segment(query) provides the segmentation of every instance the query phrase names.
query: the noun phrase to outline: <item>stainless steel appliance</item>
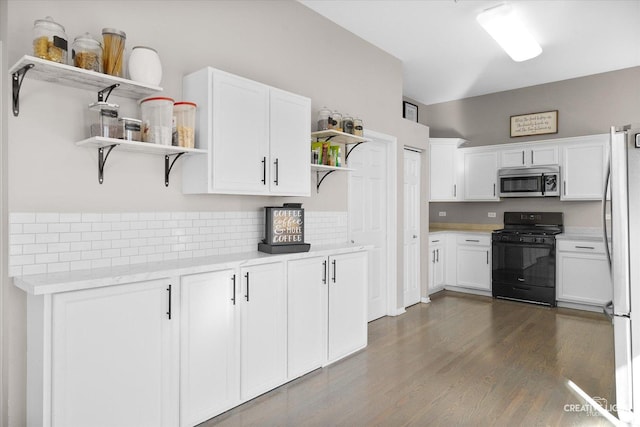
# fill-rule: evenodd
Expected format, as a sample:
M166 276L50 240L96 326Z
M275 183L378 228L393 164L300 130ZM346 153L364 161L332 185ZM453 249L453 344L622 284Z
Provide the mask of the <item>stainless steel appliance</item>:
M603 196L603 226L605 243L611 237L611 248L608 254L611 268L613 288L613 299L605 308L605 312L612 320L614 328L615 374L616 386L616 407L618 416L623 423L640 426L640 365L636 366L634 362L640 355L640 325L635 323L640 309L640 125L611 128L611 142L608 173L610 177L611 215L611 236L608 235L606 225L607 187Z
M555 197L560 195L559 183L560 181L560 168L555 164L550 166L545 166L526 168L507 168L499 169L498 173L499 187L499 197Z
M504 212L504 228L492 232L492 297L544 304L552 306L556 306L555 284L556 256L556 247L555 236L563 231L563 214L559 212Z

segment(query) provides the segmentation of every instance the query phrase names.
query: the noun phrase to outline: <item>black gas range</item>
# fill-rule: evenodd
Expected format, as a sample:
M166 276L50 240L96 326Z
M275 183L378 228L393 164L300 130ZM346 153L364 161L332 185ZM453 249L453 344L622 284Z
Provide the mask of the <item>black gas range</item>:
M492 232L492 293L494 297L555 306L556 302L555 279L556 263L555 236L564 231L563 220L563 214L559 212L504 212L504 228Z

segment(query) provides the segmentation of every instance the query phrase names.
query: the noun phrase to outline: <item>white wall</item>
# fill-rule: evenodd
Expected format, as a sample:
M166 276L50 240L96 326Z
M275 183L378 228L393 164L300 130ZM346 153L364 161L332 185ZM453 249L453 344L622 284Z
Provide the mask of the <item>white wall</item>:
M127 46L146 45L156 48L162 58L164 95L181 99L181 80L183 75L206 66L211 66L309 97L312 101L312 120L322 105L361 117L366 128L398 137L398 152L406 144L426 147L428 128L401 119L402 70L400 61L372 46L294 1L145 1L57 1L8 0L8 13L1 13L8 25L8 64L12 66L22 55L31 53L33 21L49 15L65 27L69 40L87 31L99 35L103 27L119 28L127 33ZM308 211L347 211L346 175L333 174L323 182L321 192L308 198L278 198L210 195L194 196L181 194L181 161L177 162L172 173L170 188L165 188L163 181L163 158L114 151L107 162L104 185L97 183L97 152L75 146L75 142L84 138L83 123L87 104L96 100L96 94L27 79L22 88L20 117L8 117L9 179L8 204L10 212L58 212L249 211L286 201L300 201ZM25 403L25 295L4 278L5 302L5 354L9 354L8 400L9 425L24 425ZM110 99L120 104L123 115L137 115L136 102L112 95ZM398 300L401 306L402 268L397 268ZM401 237L403 216L399 214L397 228ZM403 176L401 159L398 155L398 177ZM398 252L397 265L403 266L402 251ZM402 193L402 179L398 183L398 194ZM398 201L399 210L402 205L401 195Z

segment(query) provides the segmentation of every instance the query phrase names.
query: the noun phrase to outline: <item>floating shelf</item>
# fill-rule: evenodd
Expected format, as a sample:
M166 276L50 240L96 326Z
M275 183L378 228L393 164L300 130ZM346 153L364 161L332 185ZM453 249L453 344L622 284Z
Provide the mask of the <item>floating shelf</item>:
M368 142L371 140L366 138L334 130L324 130L322 131L311 132L311 136L317 141L321 140L328 141L339 144L356 144L364 142Z
M19 113L19 95L22 79L26 76L33 79L55 83L65 86L96 91L100 91L110 86L117 85L116 95L133 99L141 99L154 93L162 91L161 87L149 85L118 77L51 61L26 55L10 68L9 72L13 77L13 112L16 117Z
M321 184L327 176L334 172L341 172L339 171L345 172L354 171L354 169L343 167L329 166L325 165L311 164L311 169L316 171L316 189L319 194L319 189Z
M79 146L97 149L99 158L98 165L98 179L100 184L104 182L104 166L109 155L114 148L126 151L158 155L164 155L165 159L165 186L169 186L169 178L170 172L176 160L183 155L207 154L207 150L174 146L170 146L144 142L130 141L119 139L103 137L93 137L75 143ZM171 162L170 156L176 156ZM105 155L105 147L107 151Z
M326 171L351 171L355 170L355 169L344 167L329 166L325 165L311 164L311 169L313 170Z

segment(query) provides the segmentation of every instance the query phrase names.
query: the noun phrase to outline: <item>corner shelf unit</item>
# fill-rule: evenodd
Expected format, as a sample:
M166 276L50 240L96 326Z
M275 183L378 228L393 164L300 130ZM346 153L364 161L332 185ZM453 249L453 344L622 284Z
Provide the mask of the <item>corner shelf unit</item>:
M12 84L13 112L14 116L19 116L19 95L23 79L27 76L34 79L54 83L65 86L90 90L101 91L111 86L117 87L117 95L132 99L141 99L154 93L163 91L161 87L144 84L130 80L97 72L92 70L87 70L70 65L55 62L31 56L25 55L8 70L12 77Z
M346 163L351 152L359 145L370 141L370 139L334 130L324 130L322 131L311 132L311 136L316 140L312 142L330 142L333 144L341 145L345 147L345 157L344 162ZM323 165L311 164L311 168L316 171L316 189L318 194L321 184L327 176L334 172L346 172L355 170L347 167L340 167Z
M104 180L104 166L109 155L115 147L125 151L151 154L156 155L164 155L165 159L165 186L169 186L169 176L172 168L177 159L184 155L206 154L207 150L187 148L183 147L163 145L157 144L102 137L93 137L77 142L76 145L91 148L98 149L98 180L101 185ZM174 161L170 161L171 156L175 156ZM105 148L107 150L105 155Z

